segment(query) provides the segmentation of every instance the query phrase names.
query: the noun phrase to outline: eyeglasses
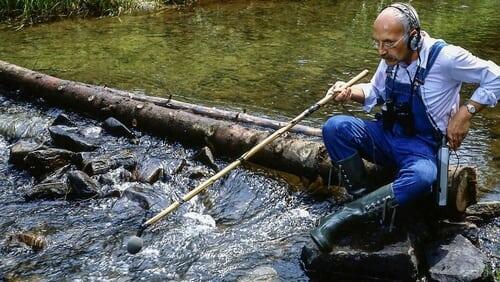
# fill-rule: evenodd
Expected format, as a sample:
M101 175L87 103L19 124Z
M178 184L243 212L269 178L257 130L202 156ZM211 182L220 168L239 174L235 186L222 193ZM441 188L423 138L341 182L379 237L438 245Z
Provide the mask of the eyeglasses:
M400 39L394 42L392 41L385 41L381 43L379 42L381 41L373 40L373 48L378 49L379 49L382 47L384 49L391 49L396 47L399 42L407 37L406 35L403 35Z

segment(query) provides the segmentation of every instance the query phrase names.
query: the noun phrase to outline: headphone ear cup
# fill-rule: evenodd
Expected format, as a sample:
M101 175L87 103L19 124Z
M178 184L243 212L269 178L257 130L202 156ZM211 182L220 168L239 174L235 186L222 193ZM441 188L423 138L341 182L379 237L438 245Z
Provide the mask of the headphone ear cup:
M409 49L413 51L416 51L419 47L420 37L414 35L409 38Z

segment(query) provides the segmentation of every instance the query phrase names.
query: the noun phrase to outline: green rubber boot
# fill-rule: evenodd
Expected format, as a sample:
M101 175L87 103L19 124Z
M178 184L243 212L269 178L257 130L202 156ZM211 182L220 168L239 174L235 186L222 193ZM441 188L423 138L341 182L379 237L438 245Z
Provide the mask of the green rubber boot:
M352 155L346 158L335 163L337 165L342 177L342 179L344 186L348 192L350 194L357 198L365 193L368 189L368 184L366 183L367 177L367 173L362 159L357 152Z
M312 230L310 234L313 240L318 246L321 251L328 252L332 250L333 244L333 236L338 233L343 225L347 222L356 219L360 219L382 211L385 206L392 207L396 206L392 189L392 183L384 186L354 201L347 204L338 212L327 216L321 219L319 226Z

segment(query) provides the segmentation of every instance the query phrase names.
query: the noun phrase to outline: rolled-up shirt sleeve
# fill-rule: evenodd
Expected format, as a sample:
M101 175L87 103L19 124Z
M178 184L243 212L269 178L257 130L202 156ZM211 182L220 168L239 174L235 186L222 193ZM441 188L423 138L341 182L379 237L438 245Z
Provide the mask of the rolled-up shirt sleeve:
M387 66L383 60L381 60L377 69L369 84L367 83L357 84L363 91L365 99L364 100L363 108L366 112L370 112L377 104L380 98L384 98L385 84L385 75L386 77L385 71Z
M475 102L492 107L495 106L500 98L500 67L491 61L482 60L461 47L455 46L448 46L450 52L447 52L449 59L448 69L451 77L455 80L467 83L474 83L479 84L479 87L475 90L470 99Z

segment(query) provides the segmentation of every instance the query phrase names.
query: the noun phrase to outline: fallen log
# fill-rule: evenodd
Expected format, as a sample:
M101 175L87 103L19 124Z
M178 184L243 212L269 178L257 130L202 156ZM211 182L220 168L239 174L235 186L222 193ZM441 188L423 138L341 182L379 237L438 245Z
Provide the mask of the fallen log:
M0 60L0 85L23 94L39 96L51 103L61 106L68 107L105 118L113 116L125 123L160 136L166 136L179 141L200 146L207 145L215 150L215 155L239 156L269 136L270 132L261 129L245 127L237 123L205 117L181 110L161 106L154 103L139 101L129 97L128 92L61 79L23 68ZM320 176L325 180L321 182L326 184L331 169L332 175L330 184L336 184L337 177L322 142L318 140L307 140L290 134L280 137L254 156L250 161L267 167L287 172L314 180ZM450 174L450 182L457 192L475 190L475 174L469 172L471 168ZM372 165L368 165L368 176L372 182L381 184L389 181L392 175L391 171L378 169ZM458 199L457 205L464 202ZM463 211L463 206L457 209Z
M250 115L243 112L237 112L191 104L171 99L172 98L153 97L141 94L138 94L111 89L115 94L131 98L138 101L147 102L174 109L179 109L191 112L195 114L201 115L213 118L254 125L272 129L278 129L287 125L287 122L282 122L266 118ZM308 126L300 125L300 124L293 127L290 131L296 133L312 136L317 136L321 138L322 134L320 129Z

